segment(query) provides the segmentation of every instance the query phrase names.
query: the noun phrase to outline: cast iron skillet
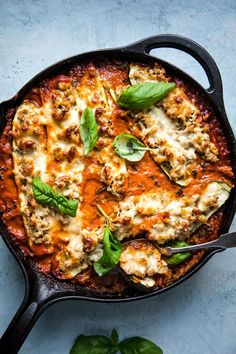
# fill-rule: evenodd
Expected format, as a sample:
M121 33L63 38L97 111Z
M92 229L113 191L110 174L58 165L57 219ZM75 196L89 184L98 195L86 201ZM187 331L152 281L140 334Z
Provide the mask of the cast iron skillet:
M221 76L215 62L207 51L192 40L180 36L172 35L157 35L124 47L113 49L100 50L82 54L66 59L48 68L37 75L24 86L11 100L3 102L0 106L0 132L3 130L6 122L5 113L8 108L17 106L28 91L43 79L51 75L56 74L85 59L110 58L117 56L122 59L129 59L146 63L156 61L156 58L149 55L150 51L155 48L164 47L176 48L189 54L199 62L205 71L210 84L209 88L205 89L201 86L192 78L174 66L162 60L157 59L170 72L177 76L182 78L205 96L215 111L221 122L224 133L231 151L231 160L234 172L236 175L236 147L234 135L228 121L224 107ZM138 300L151 296L159 294L170 289L184 281L201 268L217 251L210 252L202 259L200 263L179 280L173 284L163 289L155 290L148 293L141 293L133 289L128 289L126 293L120 294L99 293L79 286L74 286L47 276L37 271L34 261L25 257L17 245L8 233L0 217L0 231L6 244L19 263L24 274L26 289L25 296L23 302L3 336L0 342L0 352L3 354L12 354L17 353L30 331L36 320L47 307L59 300L74 299L79 299L104 302L116 302ZM236 195L233 190L224 208L224 220L221 231L223 233L227 232L234 216L236 204Z

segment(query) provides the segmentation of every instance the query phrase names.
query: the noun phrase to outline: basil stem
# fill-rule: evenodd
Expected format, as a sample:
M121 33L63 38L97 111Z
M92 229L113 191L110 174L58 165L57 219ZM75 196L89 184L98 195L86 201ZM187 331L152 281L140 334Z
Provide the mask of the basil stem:
M118 105L123 108L133 110L141 110L149 107L155 103L163 99L176 85L175 83L163 82L144 82L146 83L132 85L123 90L117 100Z
M35 198L37 202L41 204L46 205L53 207L63 214L70 215L68 216L75 217L76 213L78 205L78 201L76 200L70 200L59 194L54 191L51 187L51 186L43 182L42 181L39 176L37 176L33 178L32 187L33 185L33 193Z
M138 161L142 159L146 151L152 150L146 146L136 138L132 135L128 133L122 133L116 137L113 143L113 145L115 149L116 154L117 154L121 157L126 159L127 160L134 162Z
M98 127L96 122L95 117L91 109L92 108L86 108L83 112L81 117L80 120L79 126L81 138L83 142L84 150L85 155L86 155L93 149L96 144L98 137Z
M110 222L110 218L102 208L98 205L97 204L97 208L103 216L104 216L108 223Z
M178 265L182 263L190 257L191 257L192 253L190 252L185 252L183 253L177 253L169 257L167 257L165 258L165 262L169 265ZM185 247L189 245L186 242L182 241L175 241L169 245L174 248Z

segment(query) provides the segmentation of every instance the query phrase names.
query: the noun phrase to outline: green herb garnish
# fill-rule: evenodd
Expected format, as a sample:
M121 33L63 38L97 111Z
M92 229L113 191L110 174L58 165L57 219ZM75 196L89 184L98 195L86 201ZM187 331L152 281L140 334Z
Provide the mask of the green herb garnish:
M111 232L110 227L110 218L100 206L96 206L102 214L106 219L107 223L104 230L103 239L103 254L101 258L93 264L93 267L96 273L100 276L102 276L106 274L112 270L118 263L121 255L122 247L121 243L116 239L115 235Z
M166 257L165 260L168 265L178 265L182 263L190 257L191 257L192 253L190 252L186 252L182 253L177 253L169 257ZM185 247L189 245L186 242L182 241L175 241L169 245L172 246L170 247L176 248Z
M33 193L35 198L37 202L41 204L46 205L53 207L62 213L68 215L75 218L78 205L78 201L76 200L70 200L59 194L54 191L51 187L51 186L43 182L42 182L41 178L37 176L33 178L32 187L33 185Z
M96 273L100 276L102 276L106 274L112 270L118 263L121 255L121 251L122 247L121 244L116 238L110 230L108 226L106 226L104 230L103 239L103 254L101 258L93 264L94 269Z
M120 135L116 136L115 141L114 139L113 145L115 149L116 154L117 154L121 157L133 162L138 161L142 159L146 151L151 150L153 149L151 149L145 146L145 145L132 135L128 133L121 133Z
M105 336L100 336L96 335L92 336L88 336L80 335L76 340L70 351L70 354L116 354L119 349L118 345L119 341L118 335L116 331L113 329L111 337L111 339Z
M157 345L150 341L144 338L139 337L135 337L129 338L124 340L119 343L119 337L117 331L113 329L112 333L111 338L104 336L97 336L99 335L92 336L88 336L80 335L76 340L70 351L70 354L116 354L118 351L122 354L163 354L163 352Z
M163 354L163 352L160 347L157 346L157 345L150 341L144 338L140 337L134 337L126 339L119 344L119 349L121 353L122 354Z
M119 97L118 96L117 102L119 106L125 109L136 110L141 110L149 107L155 103L163 99L176 85L175 83L163 82L144 82L146 83L132 85L123 90Z
M83 143L84 149L85 156L86 155L93 149L96 144L98 137L98 127L96 122L95 117L91 109L92 108L86 108L83 112L80 121L79 125L80 133Z

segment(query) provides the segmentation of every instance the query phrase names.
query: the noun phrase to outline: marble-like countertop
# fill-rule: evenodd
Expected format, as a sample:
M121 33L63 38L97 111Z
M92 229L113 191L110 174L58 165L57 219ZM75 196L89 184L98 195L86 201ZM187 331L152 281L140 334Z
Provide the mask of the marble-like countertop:
M14 95L22 85L43 68L63 58L85 51L107 47L121 46L151 35L162 33L174 33L190 37L201 44L212 54L220 69L223 79L225 103L230 122L235 129L236 125L235 75L236 71L236 1L194 0L159 1L151 0L102 0L57 0L0 0L0 102ZM202 270L183 284L165 294L139 302L120 304L109 304L89 303L81 301L68 301L55 304L44 313L40 318L20 351L21 354L67 354L74 339L79 333L88 334L109 334L114 326L119 332L122 339L127 336L139 335L147 337L159 344L164 349L164 354L236 354L236 249L231 249L214 257ZM24 292L24 282L20 269L3 242L0 240L0 335L4 331L22 301ZM172 50L155 50L153 53L183 68L206 86L205 74L198 64L188 56ZM236 226L235 220L232 229Z

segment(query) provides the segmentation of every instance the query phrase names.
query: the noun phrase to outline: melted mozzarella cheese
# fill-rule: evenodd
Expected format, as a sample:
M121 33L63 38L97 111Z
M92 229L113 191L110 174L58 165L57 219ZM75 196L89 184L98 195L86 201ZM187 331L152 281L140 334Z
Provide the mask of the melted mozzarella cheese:
M65 130L78 125L79 121L78 110L77 106L73 106L72 111L67 114L67 119L60 123L56 123L52 115L52 108L49 101L43 107L39 108L32 104L26 103L19 107L13 122L13 134L16 130L17 134L13 142L13 154L15 169L15 176L19 191L21 210L26 228L30 239L30 244L54 244L59 237L67 246L61 249L56 256L59 266L59 270L64 272L64 277L71 277L87 267L88 266L84 259L82 236L80 230L82 226L82 219L80 211L80 203L82 199L81 191L82 175L84 169L84 165L82 157L83 153L80 138L75 141L68 140L63 133ZM57 192L69 198L78 199L78 208L76 218L71 218L47 207L39 204L33 199L32 184L32 178L38 174L45 183L52 183ZM21 122L22 109L26 121L33 118L33 123L27 132L27 139L34 141L34 148L27 148L27 144L23 144L22 150L18 150L22 145L21 140L25 133L24 129L19 135L19 126ZM69 152L72 147L76 151L76 155L71 158ZM28 168L27 174L24 173Z
M168 267L165 261L161 259L161 254L156 247L149 242L142 241L138 241L130 242L123 250L120 259L120 266L123 271L129 276L131 276L131 280L137 283L140 283L147 287L151 287L155 285L155 281L152 277L158 274L164 274L168 272Z
M177 238L184 239L188 237L190 233L197 229L201 224L206 222L211 215L226 201L229 195L230 188L223 183L211 182L201 188L200 192L192 195L177 198L176 194L172 194L167 191L164 192L157 189L153 191L136 196L129 196L119 203L118 222L114 221L117 237L121 240L127 237L133 237L145 231L148 238L154 240L160 244ZM146 222L149 217L150 223Z
M140 131L140 135L143 141L154 150L150 151L153 158L163 169L169 176L172 179L177 183L181 185L188 185L192 178L191 173L196 167L196 160L197 158L194 147L192 145L192 139L189 133L183 130L178 130L176 124L165 114L164 109L153 106L148 109L135 115L135 121Z
M104 147L100 153L98 158L103 167L102 168L100 176L102 181L107 184L107 190L113 194L119 196L123 194L128 176L128 173L125 160L114 153L114 149L111 142L108 142L108 145Z
M167 95L159 105L160 107L153 106L141 112L134 114L134 118L142 139L146 144L156 149L150 152L154 159L163 169L169 177L179 185L186 186L191 183L193 177L192 173L195 169L197 165L197 152L208 161L217 162L218 151L215 145L211 141L208 132L208 127L205 122L203 127L198 119L200 112L196 106L185 93L184 87L177 87L172 92ZM150 70L147 66L133 65L130 69L130 80L132 84L141 83L148 81L167 81L163 73L160 74L158 70Z
M159 81L166 81L166 74L164 68L163 68L157 64L156 64L152 67L144 65L136 64L130 64L129 77L130 81L132 85L144 83L146 81L152 81L154 82L158 80Z

